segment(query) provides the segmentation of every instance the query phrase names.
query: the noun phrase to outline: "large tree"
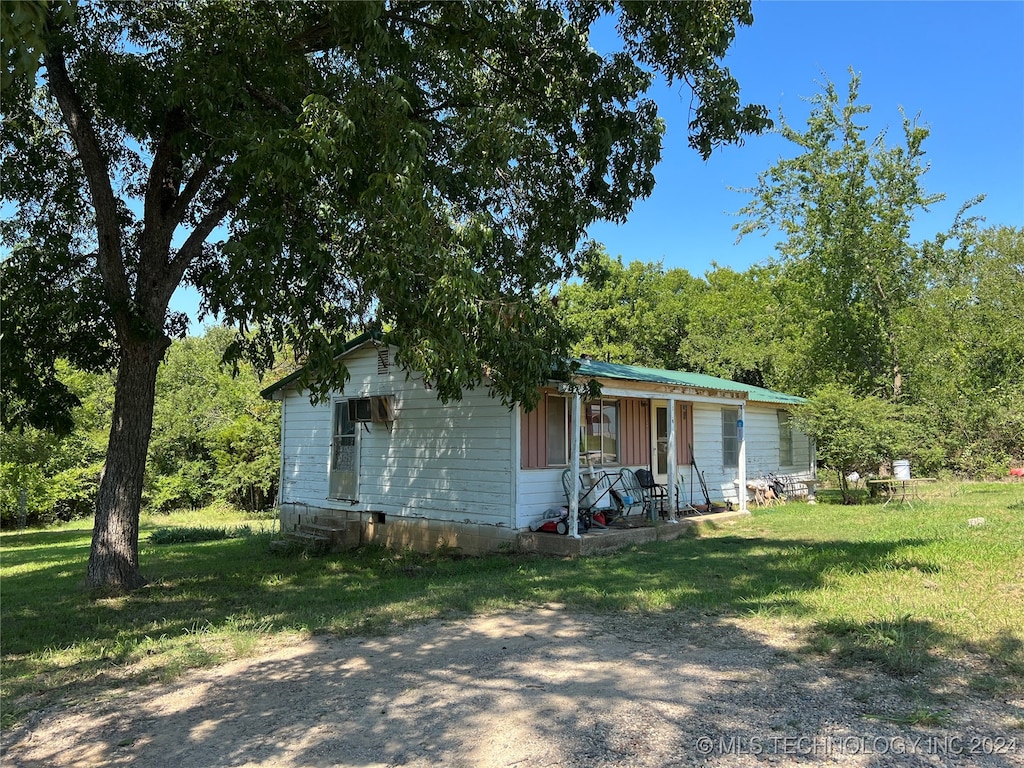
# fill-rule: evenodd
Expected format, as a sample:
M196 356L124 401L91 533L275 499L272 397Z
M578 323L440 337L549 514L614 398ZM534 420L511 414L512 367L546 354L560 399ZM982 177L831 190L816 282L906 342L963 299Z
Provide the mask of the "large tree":
M1008 466L1024 463L1024 228L1003 226L980 229L970 226L963 228L954 242L932 244L947 251L929 275L929 289L907 310L904 326L915 330L908 333L907 358L912 375L908 377L907 399L926 412L933 432L929 443L954 471L970 475L1003 475Z
M185 320L167 311L171 296L182 283L199 288L205 308L241 330L232 352L264 364L286 343L305 364L304 382L321 394L346 380L334 350L347 333L374 324L383 327L404 365L423 371L443 400L486 381L502 400L531 402L536 382L548 376L564 350L564 338L538 288L571 274L578 268L577 244L595 219L624 220L634 200L652 191L663 125L645 92L657 74L692 87L691 143L702 155L770 124L763 107L740 105L737 83L720 63L739 25L752 23L748 0L680 4L534 0L513 3L339 2L277 3L199 0L181 3L89 2L61 24L53 2L36 49L36 31L4 44L11 62L2 134L4 194L16 213L4 223L11 323L26 354L3 368L26 366L3 384L17 412L39 416L32 387L7 388L34 381L53 393L52 357L109 351L118 366L113 424L98 501L87 584L127 590L143 584L137 549L139 507L157 367ZM613 13L623 51L602 57L588 43L591 25ZM50 307L46 328L22 321L42 306ZM62 288L57 308L45 292L49 282ZM21 24L8 3L4 31ZM85 329L91 344L63 345ZM40 70L31 75L36 50L43 50Z
M916 215L945 197L924 190L921 177L928 171L924 143L930 131L916 119L902 115L900 143L887 146L885 130L869 139L863 121L872 108L859 102L860 77L852 72L845 100L830 80L825 82L823 92L811 98L812 110L803 131L782 120L779 131L800 153L780 160L761 175L750 203L741 211L747 218L738 228L742 236L759 230L780 233L778 247L793 305L804 309L805 338L810 340L806 368L824 374L819 382L807 382L811 387L831 381L841 382L864 394L877 394L899 402L905 385L901 315L925 287L930 268L929 257L942 255L942 249L927 249L911 242L911 226Z

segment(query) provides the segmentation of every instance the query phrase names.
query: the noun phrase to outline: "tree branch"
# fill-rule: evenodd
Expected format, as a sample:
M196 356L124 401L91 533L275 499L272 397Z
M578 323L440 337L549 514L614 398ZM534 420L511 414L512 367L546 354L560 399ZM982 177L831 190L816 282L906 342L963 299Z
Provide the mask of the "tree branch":
M187 209L215 168L214 164L208 160L204 159L191 175L176 200L171 212L171 219L177 223L181 223L184 219Z
M146 186L143 211L143 229L138 276L154 276L166 264L168 251L174 230L179 222L173 218L181 172L181 155L173 146L173 139L182 129L182 110L173 108L167 116L162 134L155 151Z
M247 92L255 99L265 106L283 113L289 116L295 116L292 109L275 97L258 89L249 82L245 82L244 86Z
M159 297L163 302L162 306L166 307L173 292L181 282L188 267L200 254L203 245L212 232L226 216L231 207L232 197L229 193L223 193L211 206L209 210L196 226L176 254L170 261L165 275L167 279L161 286L162 291Z
M68 74L63 51L55 46L44 55L49 89L56 99L67 127L78 152L89 188L95 214L98 242L97 264L112 306L127 303L130 298L129 284L123 260L122 235L117 204L109 176L109 169L92 124Z

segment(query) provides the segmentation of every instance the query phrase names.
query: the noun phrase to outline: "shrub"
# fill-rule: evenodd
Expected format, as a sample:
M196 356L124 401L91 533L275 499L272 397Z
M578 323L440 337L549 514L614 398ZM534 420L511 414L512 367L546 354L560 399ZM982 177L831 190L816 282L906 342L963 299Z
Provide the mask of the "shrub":
M156 545L164 545L186 543L194 543L248 537L254 534L248 525L233 528L217 527L173 527L157 529L150 534L149 541Z

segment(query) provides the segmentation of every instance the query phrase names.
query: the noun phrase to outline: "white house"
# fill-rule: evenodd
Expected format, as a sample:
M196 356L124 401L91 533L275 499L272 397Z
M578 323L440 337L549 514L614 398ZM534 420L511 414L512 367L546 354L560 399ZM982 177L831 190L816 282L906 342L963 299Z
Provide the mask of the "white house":
M767 473L783 474L794 480L814 478L813 445L789 424L788 409L801 398L703 375L580 360L579 378L600 381L602 397L585 403L563 383L553 382L541 389L540 405L531 412L505 406L482 389L466 392L462 401L443 405L416 372L409 373L393 364L390 349L368 333L350 342L342 355L352 378L324 404L313 405L293 374L265 389L264 396L282 401L281 463L279 499L282 531L293 530L300 521L327 518L358 526L359 540L427 550L445 544L471 553L516 546L519 535L552 508L568 505L562 482L563 472L577 473L595 461L603 471L649 468L674 499L704 501L697 473L702 473L712 499L728 501L746 511L748 482Z

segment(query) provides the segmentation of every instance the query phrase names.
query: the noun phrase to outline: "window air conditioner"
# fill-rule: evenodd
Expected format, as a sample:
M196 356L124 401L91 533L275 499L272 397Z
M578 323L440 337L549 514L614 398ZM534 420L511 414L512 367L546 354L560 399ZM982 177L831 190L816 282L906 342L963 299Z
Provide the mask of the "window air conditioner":
M376 396L350 399L348 403L349 415L349 421L360 423L387 423L395 421L394 400L393 395Z

